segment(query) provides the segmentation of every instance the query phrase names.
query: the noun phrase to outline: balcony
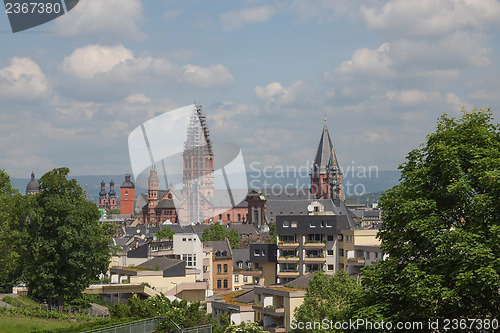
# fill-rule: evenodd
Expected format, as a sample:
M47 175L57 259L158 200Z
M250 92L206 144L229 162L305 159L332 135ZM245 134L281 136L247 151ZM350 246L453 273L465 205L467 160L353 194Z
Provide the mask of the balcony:
M321 249L325 247L326 245L325 243L321 242L305 242L304 244L304 248L307 249Z
M286 278L288 277L290 278L299 277L300 273L297 271L280 271L282 272L278 272L278 277L282 278Z
M299 243L295 241L292 242L288 241L279 241L278 244L278 248L281 249L288 249L297 248L299 247Z
M300 259L299 257L292 257L287 256L283 257L279 257L278 259L278 263L298 263Z
M353 266L364 266L365 264L365 259L363 258L350 258L347 260L347 264Z
M279 317L284 316L285 311L284 307L282 307L268 306L264 307L260 304L256 305L252 305L252 308L257 311L265 313L266 315L270 315L274 317L278 316Z
M304 262L307 263L322 263L326 262L326 258L321 256L312 256L304 258Z

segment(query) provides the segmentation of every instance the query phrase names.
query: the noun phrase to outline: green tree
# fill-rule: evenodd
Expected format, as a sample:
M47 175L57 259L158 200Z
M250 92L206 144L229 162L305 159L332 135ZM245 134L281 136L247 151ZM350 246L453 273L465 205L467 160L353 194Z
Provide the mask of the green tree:
M241 237L235 229L228 231L224 225L222 225L218 222L214 223L216 224L211 225L209 229L205 229L202 235L201 241L222 241L226 238L228 238L232 249L236 249L240 247Z
M257 323L253 322L252 323L246 322L244 322L237 325L236 324L228 326L224 331L224 333L257 333L264 332L261 327L259 327Z
M387 191L382 197L380 206L383 212L384 224L379 234L383 250L389 255L388 259L364 271L365 276L363 281L367 291L367 307L360 311L360 316L375 315L393 321L423 321L447 318L500 318L500 135L499 126L492 123L491 111L475 110L469 113L464 110L462 117L457 119L444 115L439 119L436 132L428 135L425 144L409 153L406 162L399 167L402 171L400 184Z
M174 236L175 232L171 230L171 228L169 226L167 227L157 231L156 236L158 240L160 240L164 238L167 238L171 240L173 239L173 234Z
M0 246L2 250L0 257L0 291L11 291L12 286L20 280L22 274L23 266L22 255L25 249L25 235L27 219L27 203L31 197L26 197L18 193L18 191L12 188L8 174L4 171L0 169Z
M328 276L322 271L315 272L313 277L309 282L303 304L295 309L295 318L297 322L306 323L321 322L325 319L335 322L339 322L348 321L357 307L363 295L363 289L361 285L355 278L351 277L344 270L339 270L334 276ZM310 329L300 327L291 332L330 332L330 330L314 329Z
M52 303L57 299L59 305L63 305L65 296L72 298L77 297L98 275L107 271L110 257L108 245L110 241L110 229L108 224L100 224L98 210L95 204L86 201L82 190L75 180L68 180L67 176L69 172L68 168L53 169L39 179L41 193L34 196L32 213L30 212L24 276L28 286L30 294L39 299L45 299Z

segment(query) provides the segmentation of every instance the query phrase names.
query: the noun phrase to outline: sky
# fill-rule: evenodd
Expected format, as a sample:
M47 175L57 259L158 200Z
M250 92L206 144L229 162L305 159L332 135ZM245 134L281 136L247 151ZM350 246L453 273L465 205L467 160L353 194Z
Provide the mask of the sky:
M168 111L197 102L201 103L209 125L212 141L240 145L248 170L308 165L314 158L326 115L328 127L340 164L344 167L376 167L380 170L396 170L409 152L425 141L426 134L434 132L439 115L460 116L461 109L491 108L497 123L500 113L500 2L492 0L337 0L230 1L110 0L82 0L74 9L56 20L23 32L12 34L6 13L0 14L0 167L12 177L28 177L33 169L38 177L55 167L69 167L72 175L110 175L131 172L127 136L144 122Z

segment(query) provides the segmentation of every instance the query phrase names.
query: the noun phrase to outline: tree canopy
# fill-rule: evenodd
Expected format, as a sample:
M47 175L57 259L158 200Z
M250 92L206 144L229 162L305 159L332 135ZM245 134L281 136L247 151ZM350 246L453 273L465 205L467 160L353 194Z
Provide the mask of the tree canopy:
M222 241L226 238L228 238L232 249L236 249L240 247L241 237L235 229L227 230L226 227L218 222L214 223L216 224L211 225L209 229L205 229L202 235L201 241Z
M2 249L2 255L0 255L0 291L4 290L7 291L15 284L20 281L23 267L22 262L22 254L24 250L25 242L25 234L27 219L27 207L26 202L30 197L24 198L17 190L13 189L10 183L10 177L2 170L0 170L0 246Z
M387 191L382 197L380 206L383 212L384 224L379 234L383 249L389 256L387 260L365 270L364 283L367 293L365 313L377 313L388 320L425 321L438 318L500 318L500 127L492 123L491 111L476 110L469 112L463 111L462 117L458 119L444 115L439 118L436 132L428 135L425 143L410 152L405 163L400 166L402 172L400 184Z
M30 294L40 299L45 299L52 303L56 298L61 306L64 300L64 296L78 296L98 275L107 271L110 257L108 248L110 231L109 225L99 223L99 212L95 204L86 201L83 191L76 181L66 179L70 169L64 168L51 170L39 179L41 193L33 195L32 208L30 212L26 244L24 277L28 285Z
M357 282L355 278L348 276L347 272L339 269L334 276L328 276L322 271L315 272L313 278L309 282L303 304L295 309L295 317L296 323L306 323L321 322L325 319L335 322L349 321L355 308L360 302L363 292L361 284ZM305 326L299 326L291 332L325 332L325 330L319 329L309 329Z

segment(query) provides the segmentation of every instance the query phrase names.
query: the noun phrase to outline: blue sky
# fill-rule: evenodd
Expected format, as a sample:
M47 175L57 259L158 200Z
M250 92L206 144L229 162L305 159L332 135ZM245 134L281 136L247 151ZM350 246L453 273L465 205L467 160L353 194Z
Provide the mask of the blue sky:
M436 119L444 112L459 117L461 108L491 108L497 120L500 110L500 19L500 2L491 0L300 1L200 1L80 0L79 5L59 19L28 31L11 34L6 14L0 15L0 167L14 177L29 177L32 168L38 176L55 167L68 166L74 175L105 175L131 172L126 139L131 131L145 121L164 112L199 101L203 106L214 141L235 143L241 147L247 164L258 162L262 166L301 166L313 159L322 129L325 114L340 164L347 166L376 166L381 170L395 170L411 149L416 148L435 127Z

